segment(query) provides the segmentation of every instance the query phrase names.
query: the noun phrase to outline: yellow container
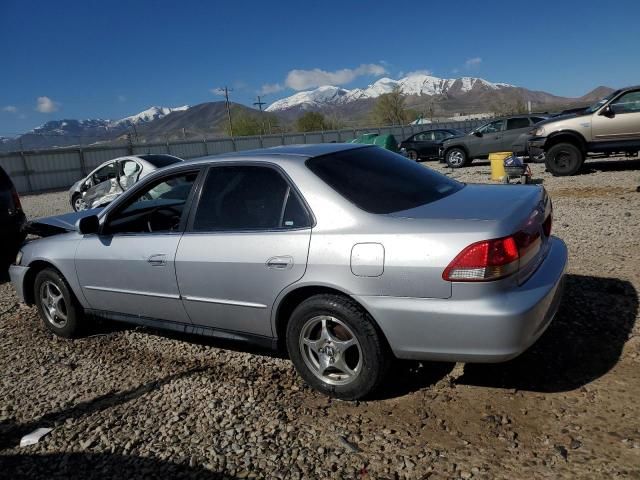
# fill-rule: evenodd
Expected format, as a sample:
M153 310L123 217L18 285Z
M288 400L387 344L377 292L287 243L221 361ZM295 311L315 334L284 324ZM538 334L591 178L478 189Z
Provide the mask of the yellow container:
M496 181L501 181L506 174L504 167L504 160L513 154L510 152L494 152L489 154L489 158L491 166L491 180Z

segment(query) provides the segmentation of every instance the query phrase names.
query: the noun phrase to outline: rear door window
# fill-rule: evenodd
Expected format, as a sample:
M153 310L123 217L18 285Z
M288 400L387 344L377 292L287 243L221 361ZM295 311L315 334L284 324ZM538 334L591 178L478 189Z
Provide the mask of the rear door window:
M377 147L369 147L343 151L309 159L305 162L308 168L346 199L365 211L377 214L386 214L406 210L439 200L461 189L464 185L404 157Z
M530 126L530 122L528 118L524 117L526 118L512 118L507 120L507 125L506 130L513 130L522 128L526 128Z
M192 230L197 231L248 231L306 227L310 225L308 214L297 195L280 173L273 168L260 166L236 165L232 166L217 166L211 167L207 176L195 215Z

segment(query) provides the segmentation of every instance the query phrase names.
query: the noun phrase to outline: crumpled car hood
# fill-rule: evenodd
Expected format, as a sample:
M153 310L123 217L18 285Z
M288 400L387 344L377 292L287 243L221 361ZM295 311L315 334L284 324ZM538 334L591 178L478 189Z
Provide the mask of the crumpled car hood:
M43 237L49 236L76 230L76 222L81 218L96 214L102 210L102 208L84 210L79 212L73 212L61 215L42 218L29 221L24 228L26 233Z

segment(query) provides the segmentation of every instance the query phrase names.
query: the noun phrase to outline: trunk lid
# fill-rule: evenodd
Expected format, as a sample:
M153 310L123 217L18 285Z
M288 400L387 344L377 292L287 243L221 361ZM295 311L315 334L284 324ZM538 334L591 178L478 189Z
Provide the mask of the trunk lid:
M526 235L531 240L521 249L519 268L516 275L520 283L524 282L537 268L549 249L548 234L545 230L545 221L551 222L552 208L551 201L544 188L536 185L490 185L470 184L453 194L434 202L411 209L389 214L394 217L421 220L452 221L487 222L486 238L478 238L478 240L487 240L517 235L522 238Z

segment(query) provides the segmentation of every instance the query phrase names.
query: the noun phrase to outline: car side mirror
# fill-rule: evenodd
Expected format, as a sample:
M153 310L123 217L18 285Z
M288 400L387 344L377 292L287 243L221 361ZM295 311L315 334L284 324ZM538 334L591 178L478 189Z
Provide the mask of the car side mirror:
M77 229L80 233L84 235L89 234L94 234L99 232L99 221L97 215L91 215L82 218L78 220L77 225Z
M476 131L474 131L473 134L474 135L478 137L482 137L483 136L482 132Z
M609 118L611 118L615 116L615 113L611 107L611 105L608 105L602 109L600 113L600 115L605 116Z

